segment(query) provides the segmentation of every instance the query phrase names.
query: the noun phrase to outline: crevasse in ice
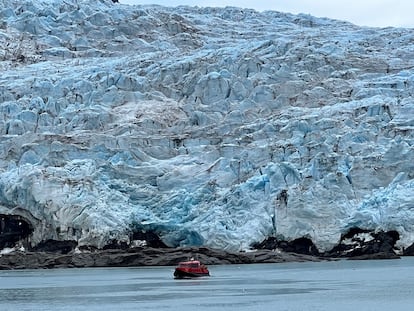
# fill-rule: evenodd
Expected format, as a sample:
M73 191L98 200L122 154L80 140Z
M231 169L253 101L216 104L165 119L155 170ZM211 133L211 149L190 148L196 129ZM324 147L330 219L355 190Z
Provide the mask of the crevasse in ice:
M262 12L231 7L223 8L129 6L106 0L8 1L0 0L0 214L21 215L33 225L32 245L46 239L75 240L81 245L103 246L113 240L129 242L133 229L154 230L170 246L203 245L231 250L247 249L253 243L273 235L289 239L305 236L311 238L321 251L338 243L341 234L355 226L368 229L397 230L401 236L400 245L407 246L414 242L414 102L414 53L412 47L413 29L359 27L346 22L270 11Z

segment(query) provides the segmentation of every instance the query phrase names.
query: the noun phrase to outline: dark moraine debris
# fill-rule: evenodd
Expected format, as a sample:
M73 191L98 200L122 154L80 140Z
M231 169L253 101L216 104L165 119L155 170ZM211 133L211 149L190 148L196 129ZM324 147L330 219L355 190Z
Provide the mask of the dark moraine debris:
M318 256L320 255L319 251L312 241L312 240L306 237L297 238L291 241L279 240L274 237L269 237L261 242L253 245L253 248L258 249L264 249L273 250L278 249L285 252L290 253L302 254L307 255Z
M48 240L40 242L40 243L32 248L31 249L32 252L49 252L61 254L67 254L75 249L78 243L77 242L72 240L62 241L58 240L48 239Z
M105 249L116 249L125 250L129 248L130 247L127 243L123 241L119 241L114 239L115 240L112 240L101 249L107 250Z
M404 249L403 254L405 256L414 256L414 243L412 244L408 247Z
M139 230L134 230L131 239L137 241L145 241L146 245L146 246L156 248L168 248L168 246L163 242L162 241L156 233L150 230L143 230L137 229Z
M342 236L339 243L331 250L325 253L324 255L330 257L357 259L390 259L399 258L395 251L396 243L399 239L399 233L393 230L385 232L381 231L375 232L375 231L358 228L352 228Z

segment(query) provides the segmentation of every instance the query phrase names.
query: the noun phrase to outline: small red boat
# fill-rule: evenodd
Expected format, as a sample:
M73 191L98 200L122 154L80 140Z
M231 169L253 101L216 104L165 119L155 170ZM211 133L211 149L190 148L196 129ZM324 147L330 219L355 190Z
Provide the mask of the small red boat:
M191 260L179 263L174 272L174 276L176 279L189 278L208 276L210 276L208 268L197 260L191 259Z

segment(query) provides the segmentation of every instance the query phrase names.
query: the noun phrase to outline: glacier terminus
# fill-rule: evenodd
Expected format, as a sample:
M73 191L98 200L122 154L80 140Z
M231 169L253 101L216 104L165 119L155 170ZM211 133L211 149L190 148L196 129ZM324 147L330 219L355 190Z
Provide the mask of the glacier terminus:
M0 0L0 216L3 231L21 226L19 237L1 241L2 248L23 241L31 247L48 240L75 241L77 246L102 248L111 243L141 244L138 233L153 232L166 246L202 246L233 251L245 250L270 237L288 241L304 237L310 239L321 252L331 250L350 229L399 232L398 248L408 248L414 240L414 29L361 27L350 23L307 15L236 8L165 7L154 5L127 5L105 0L60 0L52 1Z

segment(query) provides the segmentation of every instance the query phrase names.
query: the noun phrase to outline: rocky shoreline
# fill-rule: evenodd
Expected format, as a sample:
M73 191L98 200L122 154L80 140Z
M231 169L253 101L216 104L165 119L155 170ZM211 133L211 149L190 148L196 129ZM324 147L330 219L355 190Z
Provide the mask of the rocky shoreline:
M102 267L121 267L144 266L165 266L176 265L179 261L186 260L190 257L194 257L209 265L235 264L272 263L316 261L326 260L326 258L319 257L301 254L287 253L277 251L265 250L259 250L251 252L240 252L236 253L206 248L155 248L146 247L124 250L103 250L87 252L72 252L67 254L63 254L48 252L33 252L17 251L7 254L0 255L0 270L17 269L71 268Z
M252 252L242 252L236 253L206 248L157 248L145 247L125 250L114 249L93 251L89 252L72 252L68 254L62 254L51 252L34 252L16 251L8 254L0 255L0 270L19 269L39 269L62 268L116 267L151 266L171 266L176 265L179 261L186 260L190 257L197 258L207 265L236 264L269 263L314 261L325 260L318 257L300 254L287 253L267 250L260 250Z
M182 248L161 248L139 247L126 250L112 249L105 250L83 251L84 252L73 251L67 254L51 252L16 251L6 254L0 255L0 270L23 269L77 268L100 267L122 267L145 266L171 266L175 265L180 261L186 260L193 256L208 265L239 264L272 263L321 261L340 260L337 258L285 252L277 250L257 250L249 252L231 252L203 247L199 248L194 247ZM379 253L368 256L358 256L347 259L395 259L400 257L396 255L391 256L385 253Z

